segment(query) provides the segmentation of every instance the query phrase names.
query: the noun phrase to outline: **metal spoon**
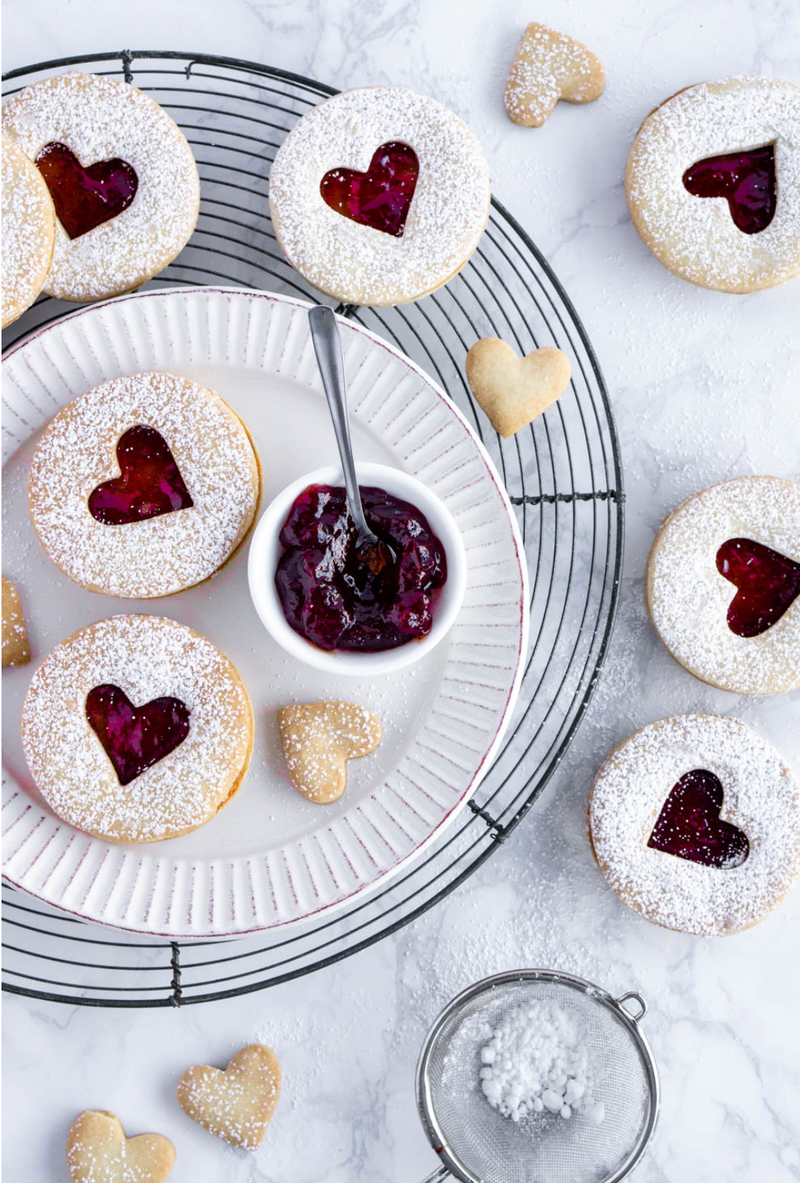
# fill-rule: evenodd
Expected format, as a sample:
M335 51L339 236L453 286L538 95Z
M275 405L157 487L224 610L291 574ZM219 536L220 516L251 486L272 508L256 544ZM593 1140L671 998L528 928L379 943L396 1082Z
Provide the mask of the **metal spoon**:
M338 326L332 308L320 305L311 308L308 315L312 339L337 441L343 472L349 512L357 531L356 552L360 560L376 575L387 565L395 561L395 556L390 546L376 535L367 522L363 509L353 456L348 415L345 371Z

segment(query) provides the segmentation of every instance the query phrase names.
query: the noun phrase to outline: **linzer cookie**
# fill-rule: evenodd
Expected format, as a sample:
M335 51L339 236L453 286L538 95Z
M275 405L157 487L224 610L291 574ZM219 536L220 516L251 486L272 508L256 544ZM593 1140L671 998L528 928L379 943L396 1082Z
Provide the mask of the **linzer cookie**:
M250 762L253 740L253 713L247 693L234 665L210 642L182 624L157 616L129 615L102 620L71 635L50 653L31 680L22 713L22 743L35 784L55 813L75 828L114 842L155 842L191 831L214 817L238 790Z
M276 155L270 174L270 206L277 239L290 262L314 287L348 304L391 305L415 300L441 286L465 265L481 237L489 214L490 179L484 154L470 129L446 107L430 98L402 88L377 86L352 90L332 97L306 114L290 133Z
M54 417L37 446L29 472L29 501L32 524L47 554L65 574L88 590L121 597L150 598L174 594L208 578L234 555L252 526L260 497L260 471L253 447L244 425L219 395L188 380L163 373L144 373L110 380L73 400Z
M532 22L526 28L513 61L505 88L505 106L507 114L513 122L530 127L542 127L560 99L575 104L591 103L602 95L605 82L603 66L598 57L582 43L567 35L555 31L540 23Z
M52 261L55 233L55 211L48 189L40 173L10 137L2 136L2 328L11 324L32 304L41 291Z
M654 923L701 936L725 935L756 924L781 901L800 873L800 785L775 749L736 718L692 715L661 720L641 729L614 750L600 769L591 792L588 810L590 837L595 857L606 880L622 901Z
M569 358L560 350L551 346L538 349L521 359L510 346L498 338L484 338L471 347L466 357L466 375L475 398L488 416L495 430L504 438L508 438L529 424L557 400L568 387L571 374Z
M175 1147L166 1137L153 1133L141 1134L128 1139L118 1118L110 1112L88 1110L81 1113L73 1124L68 1137L66 1156L71 1183L161 1183L169 1177L176 1160Z
M282 707L279 713L280 728L287 768L298 791L312 801L325 804L337 800L345 790L347 782L347 760L367 756L379 746L382 735L381 724L375 715L359 705L347 702L320 702L310 704Z
M2 129L39 170L51 195L57 218L53 259L43 290L56 298L73 301L96 301L134 289L163 269L181 251L195 227L199 210L199 179L190 146L177 125L161 107L135 86L111 77L73 72L40 80L11 97L3 106Z
M666 518L654 541L647 564L646 605L655 630L671 655L696 677L719 688L742 694L758 695L783 693L800 685L800 484L768 476L745 476L716 484L689 497Z
M260 1145L279 1099L281 1083L281 1070L277 1059L270 1049L260 1044L252 1044L236 1053L224 1071L204 1065L188 1069L182 1076L177 1089L178 1102L189 1117L218 1138L247 1150L255 1150Z
M759 77L737 77L691 86L668 99L647 116L637 134L626 167L626 189L631 216L641 237L656 257L679 276L701 286L728 292L744 293L781 284L800 272L800 88L788 82Z

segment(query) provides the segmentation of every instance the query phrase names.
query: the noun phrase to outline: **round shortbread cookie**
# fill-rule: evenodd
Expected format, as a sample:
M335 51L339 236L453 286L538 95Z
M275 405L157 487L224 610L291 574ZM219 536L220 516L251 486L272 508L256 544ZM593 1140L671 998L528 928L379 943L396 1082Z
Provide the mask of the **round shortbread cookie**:
M744 293L780 284L800 273L800 88L786 81L756 77L734 77L725 80L694 85L669 98L646 117L635 138L626 168L626 191L632 219L643 240L660 262L679 276L701 286L727 292ZM773 146L777 198L774 215L765 229L749 234L736 227L725 196L699 197L689 192L683 183L684 172L704 159L751 150Z
M74 827L113 842L145 842L161 840L191 831L211 819L236 793L250 762L254 733L253 712L247 692L235 667L212 643L185 626L167 618L143 615L125 615L99 621L71 635L48 655L33 677L22 710L22 739L27 761L36 786L57 815ZM188 732L176 746L125 783L87 715L87 696L101 687L118 688L139 713L164 698L178 699L188 713ZM121 725L121 756L135 754L142 737Z
M800 872L800 786L776 750L738 719L693 715L660 720L637 731L611 753L596 777L588 803L589 836L596 859L607 882L624 903L656 924L701 936L725 935L756 924L783 899ZM711 866L647 845L666 802L681 779L694 770L704 770L717 777L724 791L718 819L744 833L749 853L737 865Z
M244 425L219 395L184 378L157 372L115 378L79 396L60 411L48 425L36 449L31 465L28 487L32 524L46 553L65 574L90 591L130 598L152 598L174 594L205 580L230 559L252 527L260 497L260 473L255 451ZM119 525L100 520L92 515L90 497L101 485L120 481L118 446L126 432L142 426L156 431L169 451L192 505Z
M316 288L346 303L386 306L416 300L441 286L462 268L476 248L489 216L490 180L486 161L475 135L453 112L433 99L403 88L378 86L350 90L330 98L306 114L287 137L276 156L270 172L270 207L277 238L290 263ZM401 237L353 220L330 207L321 196L322 177L334 170L368 171L377 149L392 142L409 145L417 155L419 171Z
M84 302L107 298L132 290L162 270L182 250L194 230L199 210L200 187L196 164L186 138L171 117L145 93L131 85L110 77L73 72L41 80L20 91L3 105L3 130L34 163L47 145L62 144L73 153L84 170L107 160L121 160L135 171L138 183L132 202L113 218L72 239L57 220L53 262L43 290L59 299Z
M800 563L800 484L769 476L746 476L725 481L694 494L675 509L662 524L651 548L646 571L646 606L654 628L669 653L693 675L714 686L740 694L759 695L783 693L800 685L800 596L765 630L753 636L736 635L728 623L728 612L738 592L737 585L719 572L716 559L722 545L732 540L746 539L768 548L794 563Z
M2 328L11 324L33 303L41 290L51 265L55 235L55 211L48 189L38 170L10 137L3 135L2 143Z

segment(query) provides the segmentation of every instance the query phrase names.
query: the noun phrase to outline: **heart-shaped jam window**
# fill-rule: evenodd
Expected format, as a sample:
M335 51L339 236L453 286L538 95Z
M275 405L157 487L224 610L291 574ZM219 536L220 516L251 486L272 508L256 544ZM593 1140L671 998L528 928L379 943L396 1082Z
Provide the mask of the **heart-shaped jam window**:
M719 814L722 807L724 794L722 783L716 775L707 770L692 770L681 777L672 789L663 806L647 844L650 847L702 865L726 869L742 865L749 855L749 843L745 834L735 826L720 819Z
M732 219L739 230L747 234L759 233L768 226L774 217L777 199L774 152L774 144L769 144L755 149L705 158L690 166L683 174L683 184L691 195L702 197L722 197L727 198Z
M103 524L120 525L135 522L192 507L193 502L169 447L159 432L151 427L139 424L126 431L119 439L116 451L121 475L97 486L88 497L88 507L92 516Z
M416 153L410 145L397 141L383 143L375 152L366 173L346 168L334 168L323 176L320 186L321 196L328 206L349 219L396 237L402 237L418 177L419 165Z
M36 163L49 189L57 216L70 239L78 238L120 214L133 202L138 186L138 177L133 167L122 159L114 158L84 167L69 147L59 142L53 142L46 145L36 157Z
M96 734L115 770L120 784L127 785L147 769L164 758L184 741L189 732L190 711L182 701L174 697L159 697L138 707L134 706L121 688L112 684L102 684L92 689L86 697L86 718Z
M732 632L741 637L754 637L764 632L780 619L800 593L800 564L761 543L745 538L734 538L725 542L717 551L716 562L718 571L739 589L728 608L727 623Z

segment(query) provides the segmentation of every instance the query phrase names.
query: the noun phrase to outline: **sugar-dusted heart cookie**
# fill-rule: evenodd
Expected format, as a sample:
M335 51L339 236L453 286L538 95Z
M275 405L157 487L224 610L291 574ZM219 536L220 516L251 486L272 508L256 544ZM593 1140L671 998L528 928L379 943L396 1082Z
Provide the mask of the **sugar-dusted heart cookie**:
M506 342L496 338L484 338L471 347L466 357L466 374L475 398L488 416L494 428L504 439L512 436L540 415L564 393L570 381L570 361L563 352L553 347L541 348L521 359Z
M17 589L7 577L2 576L2 667L23 665L30 661L30 649L27 629Z
M75 1121L68 1136L66 1156L71 1183L160 1183L168 1177L175 1163L176 1153L173 1144L163 1135L151 1133L138 1135L128 1140L118 1118L110 1112L88 1110L81 1113Z
M261 1044L252 1044L236 1053L224 1071L204 1065L190 1068L181 1077L177 1090L178 1101L186 1114L213 1135L248 1150L254 1150L260 1145L279 1099L281 1083L281 1070L277 1059L271 1050Z
M347 760L365 756L374 751L382 739L381 723L373 713L356 704L338 701L289 706L279 709L279 720L284 752L289 773L298 791L312 801L319 803L329 803L339 798L347 786Z
M580 104L596 100L603 92L605 80L603 66L595 54L579 41L533 21L527 27L518 47L506 84L505 95L505 110L513 122L526 126L539 127L543 125L559 100Z

